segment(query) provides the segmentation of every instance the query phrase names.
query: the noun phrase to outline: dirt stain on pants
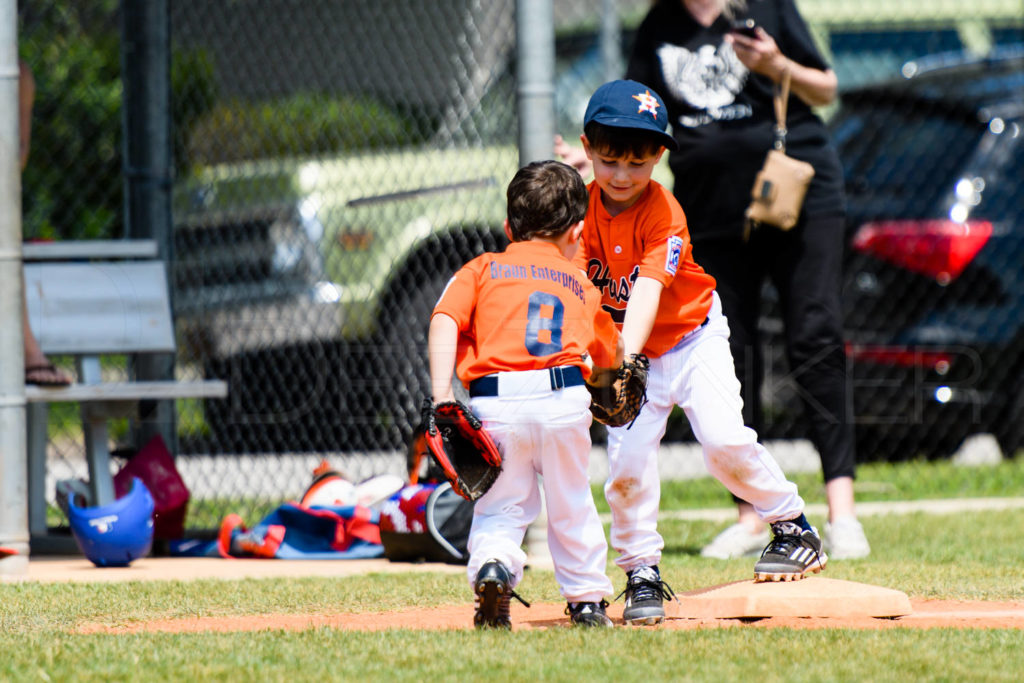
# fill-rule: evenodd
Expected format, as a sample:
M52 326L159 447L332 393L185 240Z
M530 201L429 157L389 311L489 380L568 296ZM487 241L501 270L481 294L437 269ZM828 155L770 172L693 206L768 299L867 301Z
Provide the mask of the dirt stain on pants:
M638 479L634 477L629 477L618 479L612 482L609 490L615 498L619 499L624 503L630 503L640 489L640 483Z

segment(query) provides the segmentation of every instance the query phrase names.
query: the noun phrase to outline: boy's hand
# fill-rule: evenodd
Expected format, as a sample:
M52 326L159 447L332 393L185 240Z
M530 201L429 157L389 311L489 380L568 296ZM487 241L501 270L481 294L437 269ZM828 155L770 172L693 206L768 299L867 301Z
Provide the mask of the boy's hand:
M644 354L633 354L616 369L596 368L585 384L592 395L591 412L596 420L610 427L631 426L647 401L646 392L649 370L649 361Z
M434 403L427 399L423 403L423 426L427 448L456 493L468 500L475 501L490 489L502 469L502 455L481 422L464 403L456 401Z
M560 136L556 134L554 144L554 150L555 155L568 165L574 168L585 178L589 177L592 173L592 165L585 152L581 147L577 148L570 145Z

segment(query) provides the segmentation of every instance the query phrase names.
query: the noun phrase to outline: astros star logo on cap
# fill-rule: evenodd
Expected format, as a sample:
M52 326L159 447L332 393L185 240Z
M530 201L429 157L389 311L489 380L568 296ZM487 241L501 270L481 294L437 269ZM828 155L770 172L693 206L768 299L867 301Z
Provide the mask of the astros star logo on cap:
M632 97L641 103L638 109L638 113L647 112L651 114L655 118L657 118L657 109L659 105L655 97L651 95L650 90L645 90L645 93L634 95Z

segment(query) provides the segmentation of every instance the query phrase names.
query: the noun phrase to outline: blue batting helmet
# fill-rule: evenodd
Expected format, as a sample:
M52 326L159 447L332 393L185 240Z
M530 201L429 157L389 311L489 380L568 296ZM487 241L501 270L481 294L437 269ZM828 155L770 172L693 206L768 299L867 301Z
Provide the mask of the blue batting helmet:
M149 553L152 545L154 528L153 523L154 501L146 486L137 478L133 478L132 488L127 494L108 505L95 507L77 507L73 496L68 499L68 514L72 532L80 549L89 560L99 567L127 566L132 561Z

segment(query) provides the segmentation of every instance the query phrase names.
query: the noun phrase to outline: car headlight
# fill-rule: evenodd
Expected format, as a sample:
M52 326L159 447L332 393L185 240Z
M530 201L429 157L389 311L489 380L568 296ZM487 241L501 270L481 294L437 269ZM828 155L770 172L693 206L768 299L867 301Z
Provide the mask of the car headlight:
M303 230L310 241L315 244L319 243L323 237L324 233L324 227L318 216L318 203L311 199L307 198L300 203L299 208L299 213Z

